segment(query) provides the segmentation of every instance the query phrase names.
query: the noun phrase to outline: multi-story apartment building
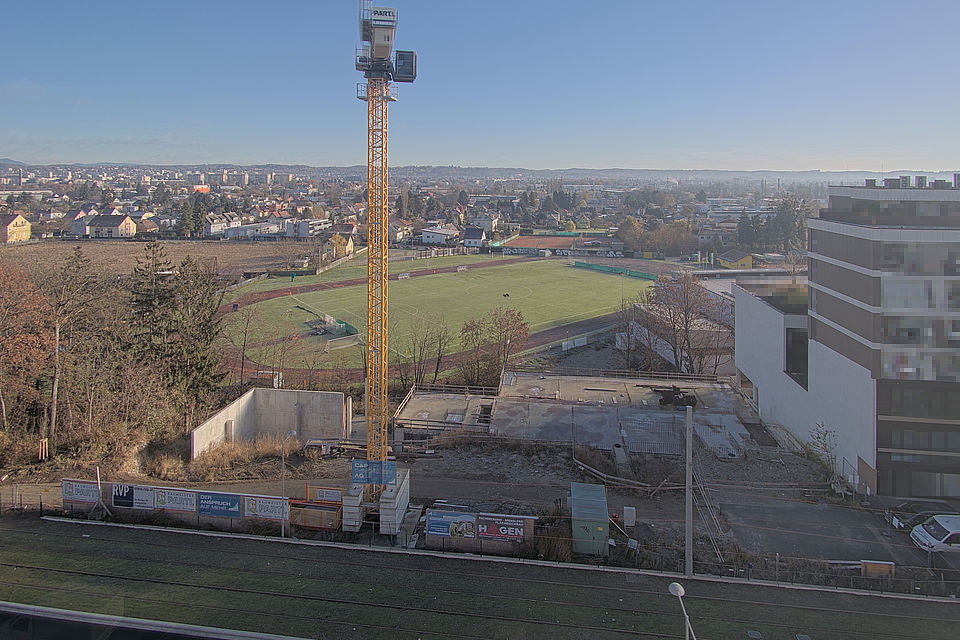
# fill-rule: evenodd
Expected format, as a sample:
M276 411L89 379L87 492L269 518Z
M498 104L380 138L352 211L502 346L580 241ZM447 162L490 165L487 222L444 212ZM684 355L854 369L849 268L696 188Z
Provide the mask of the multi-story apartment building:
M777 320L768 309L756 306L764 297L743 287L737 291L737 357L739 374L755 385L760 414L786 426L806 440L818 422L835 432L839 471L865 491L907 496L960 496L960 175L956 175L953 182L937 181L893 179L879 187L869 181L865 187L829 187L829 206L808 222L809 238L808 310L804 317L794 311ZM765 375L772 368L747 332L740 336L741 322L753 310L784 326L777 350L783 352L781 378Z

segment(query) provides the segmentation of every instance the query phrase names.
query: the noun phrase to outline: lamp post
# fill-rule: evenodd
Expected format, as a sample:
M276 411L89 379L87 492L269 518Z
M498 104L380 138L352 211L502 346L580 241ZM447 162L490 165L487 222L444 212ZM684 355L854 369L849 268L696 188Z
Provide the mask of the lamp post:
M285 444L287 439L291 437L295 437L297 434L296 430L291 430L282 438L281 449L281 499L286 498L285 491ZM285 537L285 521L283 515L286 515L281 513L281 537Z
M685 594L685 590L683 586L676 582L672 582L668 588L670 593L678 597L681 605L685 623L685 636L686 640L690 640L692 635L693 640L697 640L683 602L683 597Z

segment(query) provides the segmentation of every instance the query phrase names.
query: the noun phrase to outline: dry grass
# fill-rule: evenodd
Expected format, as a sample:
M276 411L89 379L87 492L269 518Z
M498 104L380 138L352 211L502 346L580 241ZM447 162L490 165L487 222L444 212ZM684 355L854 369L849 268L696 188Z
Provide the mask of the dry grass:
M258 460L269 458L277 458L281 456L282 437L277 435L259 437L253 441L243 440L227 443L206 452L189 464L188 473L194 479L206 481L211 481L237 467L248 465ZM287 455L300 449L300 443L290 438L286 444Z
M79 245L90 261L95 272L109 276L129 274L143 254L145 243L137 241L105 240L48 240L39 243L20 246L10 245L0 245L0 260L17 264L32 271L49 271L51 265L59 265ZM162 245L169 260L177 265L188 255L222 274L237 275L242 271L285 267L292 250L306 254L312 252L309 245L284 242L256 243L252 242L188 241L163 241Z

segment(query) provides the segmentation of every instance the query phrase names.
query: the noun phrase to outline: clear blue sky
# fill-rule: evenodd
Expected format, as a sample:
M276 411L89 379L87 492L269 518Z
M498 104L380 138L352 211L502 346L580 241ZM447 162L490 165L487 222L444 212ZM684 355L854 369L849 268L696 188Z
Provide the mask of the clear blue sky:
M891 169L946 170L960 167L958 3L954 0L902 2L837 0L691 1L386 0L375 4L399 8L398 48L418 50L420 78L413 85L400 85L400 102L391 106L391 164L482 166L868 170ZM354 97L361 74L352 67L358 37L356 0L142 2L129 0L6 2L1 10L4 59L0 72L0 155L28 162L283 163L340 165L365 163L365 105Z

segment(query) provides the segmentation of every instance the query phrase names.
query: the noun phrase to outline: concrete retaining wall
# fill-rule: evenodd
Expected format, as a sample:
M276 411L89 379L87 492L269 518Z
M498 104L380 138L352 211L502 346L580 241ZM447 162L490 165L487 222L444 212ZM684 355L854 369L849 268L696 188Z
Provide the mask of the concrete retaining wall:
M344 439L350 437L348 409L343 393L259 388L255 388L245 394L198 427L191 433L191 460L207 450L229 440L230 421L232 421L234 439L252 440L262 436L281 436L292 430L297 431L297 439L302 442L313 439Z
M191 432L191 459L194 459L210 448L218 446L226 441L229 421L233 421L235 437L240 437L240 425L246 424L255 419L253 414L254 394L262 389L252 389L216 414Z

